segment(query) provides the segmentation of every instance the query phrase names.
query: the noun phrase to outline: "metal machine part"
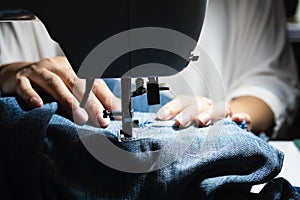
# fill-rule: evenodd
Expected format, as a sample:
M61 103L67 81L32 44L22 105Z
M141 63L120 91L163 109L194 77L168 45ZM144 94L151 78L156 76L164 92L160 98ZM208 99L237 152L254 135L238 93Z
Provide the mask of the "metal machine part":
M121 78L121 86L122 112L109 112L108 110L104 110L103 115L104 119L108 117L113 118L117 116L122 116L122 128L119 134L119 141L128 141L138 139L138 130L135 130L135 128L139 128L139 120L133 120L134 116L134 111L132 108L132 98L138 96L142 95L147 94L148 105L154 105L160 103L160 89L158 81L158 77L148 77L147 88L144 87L144 78L137 78L135 82L136 88L132 93L131 80L131 76L126 78ZM161 90L166 90L168 89L165 85Z

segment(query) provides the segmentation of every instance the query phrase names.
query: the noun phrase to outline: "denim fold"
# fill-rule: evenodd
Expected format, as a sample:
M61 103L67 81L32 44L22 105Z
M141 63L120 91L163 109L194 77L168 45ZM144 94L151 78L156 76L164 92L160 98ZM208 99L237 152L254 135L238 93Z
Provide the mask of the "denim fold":
M292 187L285 178L275 179L281 170L284 158L284 154L251 132L247 131L243 124L238 124L227 118L221 119L209 127L201 128L192 126L184 129L177 129L172 126L173 121L162 122L155 119L155 114L135 109L134 118L139 120L140 126L137 130L140 137L134 141L118 142L118 133L121 126L121 121L112 121L107 128L97 128L87 124L82 126L76 124L65 116L59 113L60 107L56 102L45 103L41 108L30 109L17 97L2 97L0 101L1 139L0 144L1 194L8 199L20 197L24 199L229 199L286 199L290 198L299 199L299 191L297 187ZM252 185L267 183L260 193L254 194L250 192Z

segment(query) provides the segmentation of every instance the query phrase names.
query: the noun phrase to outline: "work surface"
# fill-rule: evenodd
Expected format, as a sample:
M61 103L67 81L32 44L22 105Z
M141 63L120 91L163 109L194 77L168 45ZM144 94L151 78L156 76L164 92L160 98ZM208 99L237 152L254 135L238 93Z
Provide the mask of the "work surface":
M270 141L269 143L284 153L284 157L283 166L281 171L277 177L282 177L286 179L294 186L300 187L300 175L299 171L300 167L300 152L297 148L293 141ZM259 185L253 186L251 191L257 193L261 190L264 185L265 184L263 184Z

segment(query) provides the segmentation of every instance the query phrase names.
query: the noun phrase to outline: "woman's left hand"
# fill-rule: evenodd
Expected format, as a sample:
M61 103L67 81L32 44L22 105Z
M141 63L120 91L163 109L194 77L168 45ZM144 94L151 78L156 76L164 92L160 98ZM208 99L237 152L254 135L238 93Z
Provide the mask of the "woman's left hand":
M205 97L197 97L181 95L176 98L161 108L157 113L158 119L163 120L169 120L174 118L176 124L181 128L185 128L192 125L195 125L199 127L204 127L212 124L216 121L225 117L230 116L232 120L238 123L245 121L247 125L249 131L251 127L251 120L250 116L246 113L232 113L229 104L224 102L220 102L216 103L209 99Z

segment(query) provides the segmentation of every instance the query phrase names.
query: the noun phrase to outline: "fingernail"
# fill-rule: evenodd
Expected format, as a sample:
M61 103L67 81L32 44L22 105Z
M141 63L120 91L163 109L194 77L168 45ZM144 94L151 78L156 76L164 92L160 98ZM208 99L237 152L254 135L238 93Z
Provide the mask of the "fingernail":
M235 121L238 122L242 122L243 120L243 116L240 114L233 114L231 118Z
M32 97L30 100L30 103L34 105L34 106L41 107L42 107L43 104L40 99L36 97Z
M88 115L84 109L83 108L79 108L73 111L73 113L74 119L76 123L82 124L86 123L88 119Z
M191 124L191 120L190 116L186 115L184 115L181 120L182 121L181 124L182 126L186 127L190 125Z
M205 113L206 114L200 114L198 117L198 118L202 124L206 126L210 124L211 122L211 116L209 114Z
M167 109L162 109L157 112L157 116L158 118L163 120L168 118L170 115L170 111Z
M105 118L103 117L103 113L98 113L96 117L100 125L100 127L104 127L103 128L108 126L110 121L109 118Z

